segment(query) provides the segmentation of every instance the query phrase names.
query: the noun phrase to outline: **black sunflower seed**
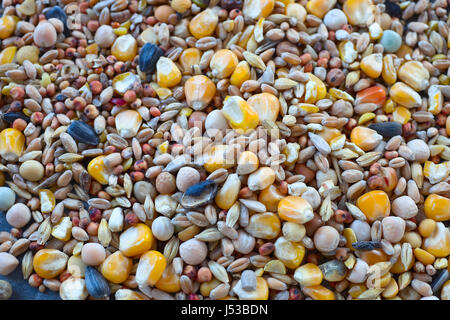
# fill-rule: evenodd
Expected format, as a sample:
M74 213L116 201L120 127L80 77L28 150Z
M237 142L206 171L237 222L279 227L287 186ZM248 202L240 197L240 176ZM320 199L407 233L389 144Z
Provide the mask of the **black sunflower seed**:
M399 18L402 16L402 10L399 5L395 3L390 1L386 1L385 3L385 7L386 13L392 16Z
M110 289L108 283L101 273L94 268L89 265L86 269L85 273L86 289L90 295L96 298L103 298L107 297L111 294Z
M185 195L190 196L197 196L201 195L204 190L212 185L213 185L216 183L212 180L205 180L201 182L191 186L185 191Z
M357 250L361 250L365 251L377 249L381 248L381 242L379 241L357 241L359 242L352 243L352 247Z
M156 67L156 64L160 57L164 55L164 53L162 49L155 45L151 43L146 43L142 48L140 51L139 56L139 67L141 71L147 73L153 73Z
M67 130L67 133L73 137L76 141L91 145L96 145L99 143L99 139L93 128L83 121L77 120L78 121L73 121Z
M402 135L402 126L400 123L396 122L381 122L379 123L373 123L369 125L369 128L374 130L385 138L389 138L393 137L397 135Z
M59 19L63 23L64 27L64 35L66 36L70 36L70 31L67 26L67 16L65 12L58 6L54 6L54 7L48 10L45 14L46 19L55 18Z
M17 119L19 118L24 120L28 123L30 120L30 118L20 112L9 112L2 115L3 120L11 124Z

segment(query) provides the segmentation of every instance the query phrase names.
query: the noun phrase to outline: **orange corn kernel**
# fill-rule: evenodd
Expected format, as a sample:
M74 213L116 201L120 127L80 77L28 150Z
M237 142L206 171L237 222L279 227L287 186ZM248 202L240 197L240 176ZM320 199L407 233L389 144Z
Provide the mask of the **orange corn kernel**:
M131 257L139 255L149 250L152 246L154 239L151 231L149 227L142 223L133 226L121 233L120 238L119 250L126 256Z
M367 218L370 223L380 218L387 217L390 213L391 207L389 198L386 192L379 190L376 190L365 193L357 199L357 205Z
M284 196L278 189L275 185L270 185L269 187L265 189L260 191L258 198L258 200L266 206L267 211L274 212L276 212L278 207L279 202L284 198Z
M164 57L160 57L156 65L157 73L157 82L159 86L166 88L170 88L176 86L181 80L181 73L177 66L171 59Z
M320 285L323 279L323 274L320 268L316 265L312 263L308 263L298 267L295 271L294 278L300 285L308 287L313 286Z
M176 293L180 291L181 290L180 283L180 277L174 272L173 267L174 266L170 265L165 268L165 269L161 277L155 285L155 287L166 292L172 293Z
M366 26L368 22L373 21L375 14L376 7L371 0L346 0L342 8L348 19L350 24L355 25L359 25Z
M423 241L422 248L434 256L438 258L442 258L447 257L450 253L450 230L441 222L437 222L436 227L432 234Z
M401 274L410 270L414 265L415 261L415 257L412 257L411 262L406 266L402 263L401 259L398 259L396 263L391 267L390 272L393 274Z
M312 208L308 201L300 197L296 196L287 196L280 201L278 205L278 214L281 219L292 222L303 224L313 219L314 216Z
M279 237L275 243L275 249L274 253L277 258L288 268L293 269L299 267L303 260L306 251L304 247L299 243L288 241L283 237Z
M205 10L200 12L190 21L189 26L189 30L194 37L198 39L209 36L211 36L214 32L218 23L219 19L218 15L214 11L210 9Z
M239 96L231 96L226 99L224 103L223 109L223 113L229 124L233 129L241 129L245 131L256 128L259 122L259 118L258 114L252 106Z
M426 199L424 205L424 211L426 216L431 219L435 221L443 221L450 220L450 199L436 194L430 194Z
M415 258L421 262L425 265L428 265L433 264L436 258L433 255L426 251L420 248L415 248L414 250L414 254Z
M111 54L119 60L124 62L133 60L137 53L138 47L136 39L130 34L126 34L121 36L117 38L111 48Z
M250 104L258 114L259 120L261 122L265 120L276 121L279 113L280 107L280 103L277 97L272 94L268 93L262 93L251 96L247 101L249 105Z
M273 10L274 9L275 1L273 0L245 0L244 2L243 9L243 13L245 17L248 17L254 20L258 20L260 18L265 18L269 16Z
M16 129L12 128L8 128L1 131L0 136L0 154L2 158L9 162L13 162L17 161L22 154L24 150L25 141L25 137L23 133Z
M199 65L201 58L202 54L200 50L196 48L188 48L182 52L179 58L179 62L184 72L189 73L193 72L192 71L192 67L196 65Z
M383 62L383 55L380 53L374 53L376 54L371 54L367 56L366 56L361 60L360 65L361 70L368 76L375 79L379 77L380 76L382 72Z
M100 271L105 278L110 282L118 284L126 281L130 274L133 267L132 259L127 257L120 251L116 251L105 259L101 265Z
M156 284L161 277L167 264L166 260L163 254L157 251L153 250L145 253L141 255L137 269L136 274L136 281L139 285L144 286L148 285L153 286Z
M280 232L280 228L281 224L279 219L276 214L269 212L258 214L253 214L250 218L249 225L246 227L246 231L253 236L257 238L266 239L268 240L276 238Z
M365 261L368 265L372 265L377 263L382 262L388 261L389 257L385 252L380 249L374 249L376 250L364 251L360 251L360 258Z
M216 87L214 83L207 77L203 75L198 75L188 79L185 84L184 88L186 100L189 106L190 106L195 110L203 110L210 103L214 96L216 92Z
M335 128L323 127L323 130L317 133L317 134L329 143L334 139L341 136L342 134L343 133L339 130Z
M213 76L219 79L229 78L235 70L237 66L239 61L235 53L230 50L226 49L221 49L214 53L211 59L210 64L210 68Z
M407 108L400 106L399 107L395 107L392 113L393 119L393 121L398 122L402 124L404 124L408 123L411 118L411 113Z
M380 86L373 86L366 89L359 91L356 95L355 105L356 104L373 103L379 105L377 106L381 106L385 103L386 99L386 91Z
M311 0L307 2L306 7L307 11L320 18L323 18L327 12L331 10L334 6L336 4L336 0Z
M214 145L207 153L205 158L206 158L204 165L205 170L210 173L220 168L224 168L226 169L231 167L235 164L228 159L227 161L226 152L229 146L225 145Z
M364 151L368 151L372 150L382 141L383 137L374 130L366 127L358 126L351 131L350 139L352 143L354 143Z
M247 80L251 79L251 70L249 65L246 61L242 61L237 64L237 65L230 78L230 83L240 88L243 82L247 81Z
M45 279L51 279L56 277L62 273L65 270L68 259L68 256L64 253L58 250L54 249L40 249L35 255L33 259L33 267L35 272L41 277Z
M103 155L95 158L90 161L87 168L89 174L98 182L105 185L108 184L109 177L112 173L106 166L104 162L105 155L104 157Z
M385 55L383 59L383 63L382 76L383 80L388 84L391 85L395 83L397 79L397 71L395 68L393 59L392 55Z
M315 300L335 300L335 297L334 292L320 285L316 285L316 286L303 287L303 292L308 296Z

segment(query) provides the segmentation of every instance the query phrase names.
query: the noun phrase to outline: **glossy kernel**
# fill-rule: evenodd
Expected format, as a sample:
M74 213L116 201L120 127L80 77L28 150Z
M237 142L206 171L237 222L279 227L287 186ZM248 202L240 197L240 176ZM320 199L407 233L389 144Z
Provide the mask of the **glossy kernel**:
M158 85L164 88L171 88L177 85L181 80L181 73L177 66L171 59L164 57L160 57L156 65L157 73L157 81Z
M426 199L424 205L424 211L426 216L431 219L435 221L445 221L450 220L450 199L436 194L430 194Z
M334 292L320 285L314 285L316 286L311 286L303 287L303 292L308 296L315 300L335 300L335 297Z
M192 67L197 65L198 66L200 62L202 54L202 53L199 49L195 48L189 48L184 50L183 51L179 58L179 62L184 72L189 73L193 72L192 71Z
M356 144L360 148L365 151L369 151L375 148L380 142L384 138L374 130L366 127L358 126L351 131L350 139L352 143Z
M300 197L296 196L287 196L280 201L278 205L278 214L281 219L292 222L303 224L313 219L314 216L312 208L308 201Z
M207 172L212 172L218 169L223 168L229 168L231 167L235 164L229 160L227 162L226 151L229 147L226 145L215 145L207 152L206 156L206 160L204 164L204 167Z
M138 132L140 128L142 121L142 117L137 111L129 109L131 110L125 110L121 112L116 115L115 120L116 128L120 136L124 138L131 138L135 136Z
M151 231L149 227L143 223L139 223L138 225L132 226L120 234L120 243L119 248L121 252L125 255L129 257L133 257L141 254L149 250L152 246L154 239Z
M110 282L118 284L126 281L129 276L133 266L132 260L124 255L121 251L117 251L107 257L101 265L100 270L103 276Z
M155 287L166 292L172 293L176 293L180 291L181 290L180 283L180 277L174 272L173 267L170 265L165 268L163 273L158 281L155 285Z
M269 288L267 282L264 278L260 277L256 277L256 289L252 291L247 291L242 289L238 290L238 295L240 300L267 300L269 296Z
M132 90L133 86L136 82L140 81L138 76L135 74L131 72L126 72L118 75L113 78L112 82L112 86L115 92L121 95L124 95L127 90Z
M127 61L132 61L137 54L138 47L137 46L137 42L135 38L130 34L126 34L121 36L117 38L111 48L111 54L115 56L118 60L126 62Z
M276 214L269 212L265 213L257 214L253 214L250 218L249 224L246 228L246 231L253 236L258 238L270 240L276 238L280 231L281 222Z
M17 161L22 154L24 150L25 141L25 137L22 132L16 129L12 128L8 128L1 131L0 136L0 154L2 158L9 162L13 162Z
M239 61L235 53L228 49L221 49L214 53L211 59L210 64L210 68L213 76L219 79L227 78L232 75L238 65Z
M350 24L355 25L359 25L366 26L369 22L374 20L375 12L376 8L372 1L373 0L346 0L342 8L348 19Z
M35 255L33 259L33 267L35 272L41 277L45 279L50 279L54 278L63 272L66 266L68 260L68 256L64 253L58 250L54 249L40 249Z
M287 268L294 269L298 267L302 262L306 251L304 247L299 243L288 241L283 237L279 237L275 243L275 252L274 250L275 257L279 259Z
M380 218L387 217L390 213L391 208L389 196L383 191L379 190L375 190L364 194L357 199L357 205L367 218L370 223Z
M427 69L423 65L420 61L407 61L399 67L398 72L398 78L405 83L417 91L421 91L426 89L428 87L430 75Z
M5 39L9 37L14 33L16 25L17 19L18 21L17 17L15 17L8 15L6 15L0 18L0 39Z
M194 37L198 39L209 36L213 34L215 30L219 20L218 16L211 9L207 9L197 14L194 18L193 18L189 24L189 30Z
M323 275L321 269L316 265L312 263L308 263L298 267L295 271L294 278L300 285L310 287L308 286L313 286L320 285L323 279Z
M269 16L274 8L275 2L274 0L245 0L244 3L243 8L243 12L244 16L246 16L254 20L257 20L261 18L265 18Z
M230 83L240 88L242 84L243 83L248 80L251 79L251 70L249 65L246 61L242 61L237 64L237 65L230 78Z
M98 182L105 185L108 184L109 177L111 174L110 170L105 166L104 160L105 156L102 155L95 158L90 161L87 168L89 174Z
M38 193L39 193L40 204L42 213L51 213L55 207L56 201L55 197L52 191L48 189L40 189Z
M382 77L385 82L390 85L394 84L396 82L397 78L397 71L395 68L393 59L392 55L385 55L383 58L383 62Z
M71 236L72 226L72 222L70 217L63 217L58 224L54 225L51 233L53 237L59 240L66 242L70 240Z
M389 94L393 101L404 107L409 108L420 106L422 102L422 100L420 96L414 89L402 82L396 82L390 89Z
M381 75L382 71L383 63L383 57L381 53L376 53L367 56L362 59L360 63L360 67L363 72L368 76L372 78L377 78Z
M431 254L424 250L420 248L415 248L414 250L414 254L415 258L421 262L425 265L429 265L435 262L435 257Z
M411 112L407 108L400 106L399 107L395 107L392 113L393 119L393 121L398 122L402 124L404 124L408 123L411 118Z
M279 113L280 107L280 103L277 97L272 94L268 93L259 93L261 94L256 94L250 97L247 101L250 106L252 106L258 115L260 123L265 120L276 121Z
M154 286L158 281L161 277L167 264L166 260L163 254L155 250L151 250L141 255L137 269L136 274L136 282L140 285L144 286L147 285Z
M327 12L331 10L334 6L336 4L336 0L311 0L307 2L306 6L307 12L311 13L320 18L323 18Z
M207 107L213 98L216 92L216 87L214 83L207 77L203 75L198 75L188 79L185 84L184 88L186 100L189 106L190 106L195 110L202 110Z
M366 89L359 91L356 95L355 105L356 104L373 103L379 105L377 106L381 106L385 103L386 99L386 91L380 86L373 86Z
M284 198L284 196L275 185L270 185L269 187L260 191L258 198L258 200L266 206L267 211L274 212L276 212L278 207L279 202Z
M216 193L215 202L219 208L227 210L231 208L235 203L238 197L239 192L241 187L241 183L237 174L230 174L220 190Z
M0 52L0 64L5 64L12 63L16 53L17 49L17 47L15 46L11 46L6 48Z
M437 258L442 258L447 257L450 253L450 230L441 222L437 222L436 227L432 234L423 241L422 248Z
M231 96L225 100L223 108L223 113L229 124L233 129L241 129L245 131L256 128L259 122L259 118L258 114L252 106L239 96Z

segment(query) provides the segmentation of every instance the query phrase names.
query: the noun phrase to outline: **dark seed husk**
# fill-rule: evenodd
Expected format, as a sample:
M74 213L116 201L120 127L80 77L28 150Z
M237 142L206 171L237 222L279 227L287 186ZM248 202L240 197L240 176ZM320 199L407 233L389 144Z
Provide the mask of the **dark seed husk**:
M91 145L96 145L99 143L99 139L93 128L86 123L82 121L76 120L77 121L73 121L67 130L67 133L71 135L76 141Z
M364 251L377 249L381 248L381 242L379 241L357 241L359 242L352 243L352 247L357 250L362 250Z
M215 182L211 180L206 180L199 183L188 188L182 197L180 202L183 207L187 209L190 209L198 207L203 206L209 203L213 200L217 193L217 186Z
M45 16L47 20L51 18L56 18L62 21L64 26L64 35L67 36L65 37L70 36L70 31L67 26L67 16L65 12L59 6L55 6L45 12Z
M324 276L324 279L331 282L335 282L343 280L345 278L347 271L346 267L345 267L344 263L336 259L329 261L322 264L318 266L321 270Z
M111 292L108 283L104 277L94 268L90 266L87 266L85 273L86 286L88 293L92 296L96 298L104 298L110 296Z
M396 122L382 122L378 123L373 123L369 125L369 128L374 130L385 138L390 138L398 135L402 135L402 126L400 123Z
M386 13L390 15L391 16L399 18L402 16L402 10L399 5L395 3L390 1L386 1L385 3L385 7Z
M203 181L198 183L194 185L193 185L186 190L184 195L189 196L200 196L204 191L204 190L212 185L213 185L216 183L212 180L205 180Z
M433 293L437 293L441 288L444 283L449 279L449 273L447 269L443 269L445 270L440 271L436 277L433 280L431 284L432 289Z
M30 122L30 118L20 112L9 112L2 115L3 120L11 124L17 119L19 118L25 120L27 123Z
M142 48L140 51L139 56L139 67L142 72L149 73L153 73L156 67L156 64L160 57L164 55L164 53L162 49L155 45L151 43L146 43Z

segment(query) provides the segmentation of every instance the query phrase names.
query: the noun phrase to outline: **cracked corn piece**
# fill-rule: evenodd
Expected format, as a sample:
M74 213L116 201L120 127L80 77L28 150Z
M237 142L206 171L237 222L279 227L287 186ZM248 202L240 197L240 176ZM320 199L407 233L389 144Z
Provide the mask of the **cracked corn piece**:
M277 97L272 94L268 93L259 93L261 94L256 94L250 97L247 101L248 104L253 107L258 115L260 123L265 120L276 121L279 113L280 107L280 103Z
M214 32L218 23L219 19L218 15L214 11L210 9L205 10L200 12L190 21L189 26L189 30L194 37L198 39L205 37L211 36Z
M358 126L351 131L350 139L352 143L356 144L360 148L365 151L370 151L377 147L379 143L383 140L383 137L374 130L366 127Z
M157 81L158 85L164 88L171 88L177 85L181 80L181 73L179 69L175 63L171 59L164 57L160 57L156 65L157 73Z
M119 290L115 292L115 300L149 300L149 298L143 294L139 292L133 290L127 289L119 289Z
M129 109L131 110L125 110L117 114L115 118L115 122L116 128L120 136L124 138L131 138L135 136L138 132L140 128L142 121L142 117L137 111Z
M364 214L369 222L372 222L380 218L387 217L390 213L391 208L389 196L383 191L379 190L375 190L366 193L359 197L356 203L358 207Z
M441 91L437 86L434 85L429 87L428 92L428 111L432 113L433 115L437 115L442 111L443 105L443 99L444 101L443 95Z
M382 72L383 62L383 55L380 53L375 53L364 57L361 61L360 63L360 67L363 72L368 76L375 79L379 77L380 76Z
M278 214L281 219L287 221L303 224L313 219L314 215L313 210L309 202L301 197L295 196L287 196L281 200L278 204Z
M140 81L138 76L135 74L131 72L126 72L118 75L113 78L112 82L112 86L115 92L121 95L124 95L127 90L132 90L133 86L136 82Z
M307 11L312 14L320 18L323 18L327 12L331 10L334 6L336 4L336 0L311 0L307 2L306 7Z
M17 49L17 47L15 46L11 46L6 48L0 52L0 64L5 64L12 63L16 53Z
M137 269L136 274L136 282L141 286L148 286L146 285L154 286L158 281L161 277L166 267L167 263L164 255L157 251L151 250L141 255Z
M346 0L343 5L342 9L346 15L350 24L360 26L366 26L370 24L374 21L376 8L372 0Z
M90 161L87 168L89 174L98 182L105 185L108 184L108 181L111 174L112 174L105 164L104 161L105 156L102 155L95 158Z
M424 205L424 210L426 217L432 219L435 221L445 221L450 220L450 199L436 194L430 194L426 199Z
M152 233L149 227L142 223L138 224L130 227L120 234L120 239L119 249L125 256L132 257L139 255L147 251L152 247L154 240Z
M309 75L309 80L306 84L305 89L305 102L308 103L313 103L317 101L325 98L327 93L327 89L323 81L311 73L307 73L308 77Z
M407 108L400 106L399 107L395 107L392 113L393 121L398 122L402 124L404 124L408 123L411 118L411 112Z
M275 1L273 0L245 0L243 5L243 9L242 11L244 15L244 17L248 17L254 20L257 20L261 18L265 18L269 16L273 10L274 9Z
M214 83L207 77L203 75L198 75L188 79L185 84L184 89L186 100L189 106L190 106L195 110L202 110L207 107L213 98L216 92L216 87Z
M51 279L56 277L62 273L65 269L68 261L68 256L64 253L58 250L54 249L40 249L35 255L33 259L33 267L35 272L41 277L45 279Z
M105 278L106 279L111 282L117 284L121 283L127 280L130 274L133 267L132 260L124 255L121 251L117 251L107 257L103 262L100 267L100 271Z
M59 240L66 242L70 240L71 236L72 226L72 222L70 217L63 217L59 222L59 223L53 226L51 234L53 237Z
M111 54L121 61L127 62L128 61L132 61L137 54L138 47L136 39L130 34L126 34L121 36L117 38L111 48Z
M37 192L39 193L40 204L40 208L42 213L51 213L55 207L56 201L55 197L52 191L48 189L41 189Z
M422 101L421 96L414 89L402 82L396 82L390 89L389 94L393 101L404 107L409 108L417 107L421 105Z
M428 87L429 83L430 75L428 71L421 62L417 61L407 61L399 67L398 72L398 79L405 83L417 91L423 91Z
M210 64L210 68L213 76L219 79L227 78L232 75L238 65L239 61L235 53L228 49L222 49L216 52L215 52L211 59Z
M8 128L1 131L0 136L0 154L3 159L9 162L13 162L17 161L22 154L24 150L25 141L25 137L22 132L16 129L12 128Z
M450 172L450 169L447 162L436 164L431 161L426 161L424 165L423 172L425 177L429 180L431 184L435 184L444 180L447 178ZM450 210L450 208L447 209ZM450 220L450 215L449 218Z
M233 96L226 98L223 108L223 112L224 116L227 120L231 128L236 129L240 129L246 131L256 128L259 122L259 118L258 114L252 106L242 98L238 96Z

